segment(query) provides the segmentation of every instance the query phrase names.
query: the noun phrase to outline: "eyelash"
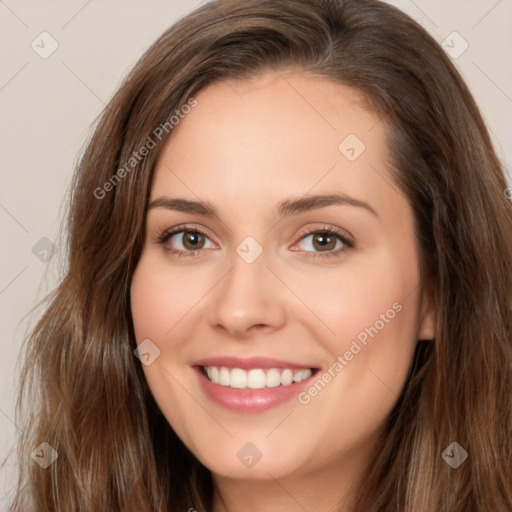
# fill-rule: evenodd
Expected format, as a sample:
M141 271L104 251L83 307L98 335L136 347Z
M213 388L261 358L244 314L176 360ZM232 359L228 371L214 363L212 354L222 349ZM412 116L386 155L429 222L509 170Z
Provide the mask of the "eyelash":
M335 237L341 241L345 247L334 251L323 252L311 251L304 251L307 257L318 257L323 258L337 256L341 253L343 253L350 249L354 248L356 244L339 230L333 226L327 225L323 227L305 231L300 235L299 242L313 234L326 234ZM157 239L157 243L163 246L172 236L181 233L191 232L200 234L207 237L205 233L193 226L178 226L160 234ZM176 255L179 257L195 257L202 249L187 251L178 250L171 247L164 248L168 253Z

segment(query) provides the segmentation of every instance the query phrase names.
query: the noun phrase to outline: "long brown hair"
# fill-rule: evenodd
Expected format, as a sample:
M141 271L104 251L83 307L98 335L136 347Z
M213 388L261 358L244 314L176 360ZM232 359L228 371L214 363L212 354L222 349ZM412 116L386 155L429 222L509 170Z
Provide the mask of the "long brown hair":
M506 180L475 102L450 60L425 30L396 8L374 0L216 0L195 11L167 30L141 58L102 114L74 175L67 228L68 268L59 286L49 297L45 312L28 339L18 405L19 415L26 411L19 443L20 480L11 510L24 511L30 495L35 511L108 511L117 512L211 510L213 487L211 476L175 435L152 398L134 350L136 346L130 311L130 282L143 246L146 207L155 162L173 127L169 120L200 90L218 79L247 79L266 69L296 68L352 87L364 94L370 108L390 125L389 141L396 184L406 194L414 213L423 276L432 288L437 310L437 338L419 346L406 386L387 423L385 434L363 481L355 511L457 512L512 511L512 300L512 205L505 195ZM58 452L58 459L44 470L29 455L44 440ZM454 440L468 452L468 460L453 470L440 455ZM150 139L155 147L140 155Z

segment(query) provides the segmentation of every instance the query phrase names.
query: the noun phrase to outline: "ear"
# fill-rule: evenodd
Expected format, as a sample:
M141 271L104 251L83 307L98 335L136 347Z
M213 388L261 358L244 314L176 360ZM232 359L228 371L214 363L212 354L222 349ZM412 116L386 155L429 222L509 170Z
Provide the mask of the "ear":
M436 333L436 310L434 298L431 286L425 285L423 288L420 307L420 312L417 335L416 338L419 340L434 340Z

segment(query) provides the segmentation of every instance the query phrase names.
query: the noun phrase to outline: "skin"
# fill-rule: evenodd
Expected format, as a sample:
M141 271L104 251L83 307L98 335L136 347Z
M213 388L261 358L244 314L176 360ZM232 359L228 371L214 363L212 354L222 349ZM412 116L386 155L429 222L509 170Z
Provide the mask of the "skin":
M151 390L173 429L201 462L211 470L217 489L214 498L214 512L237 510L254 511L334 510L338 503L348 512L347 502L373 450L378 450L377 438L405 382L417 340L434 338L435 310L431 296L420 285L420 268L410 205L393 180L386 145L387 125L365 107L360 94L355 90L297 70L277 73L270 70L249 81L215 83L196 95L198 104L174 130L157 161L149 202L164 195L208 202L218 211L213 218L159 207L148 209L146 242L132 281L132 311L137 343L148 338L160 349L160 356L143 369ZM206 398L190 365L200 358L225 355L274 357L327 371L364 329L374 325L397 302L402 308L306 405L294 399L262 413L239 413L225 409ZM375 212L350 204L333 205L280 217L276 206L283 200L336 192L366 202ZM199 229L207 236L196 256L179 257L165 250L172 247L186 251L181 234L160 245L158 239L162 232L185 223L188 230ZM340 242L323 249L313 234L300 239L307 229L320 232L329 224L354 241L353 249ZM236 247L249 235L264 249L261 255L250 265L236 253ZM367 148L352 162L337 147L350 134L356 134ZM251 441L263 455L251 469L241 463L236 453Z

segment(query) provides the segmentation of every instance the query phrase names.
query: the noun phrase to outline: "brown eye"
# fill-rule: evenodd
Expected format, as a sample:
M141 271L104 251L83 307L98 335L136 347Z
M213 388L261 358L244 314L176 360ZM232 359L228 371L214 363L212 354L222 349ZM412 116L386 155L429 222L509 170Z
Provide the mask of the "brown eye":
M297 244L299 250L303 252L308 256L312 256L323 257L341 255L349 249L354 248L354 243L346 236L333 228L325 228L306 232Z
M182 242L184 247L189 250L194 250L203 248L205 241L205 237L201 233L194 231L187 231L183 233L182 238Z
M313 247L319 251L327 251L332 250L336 247L337 238L329 233L317 233L313 235Z
M168 232L159 237L159 243L163 245L170 252L183 255L191 255L196 254L197 251L217 248L207 235L195 229L177 229L174 231Z

